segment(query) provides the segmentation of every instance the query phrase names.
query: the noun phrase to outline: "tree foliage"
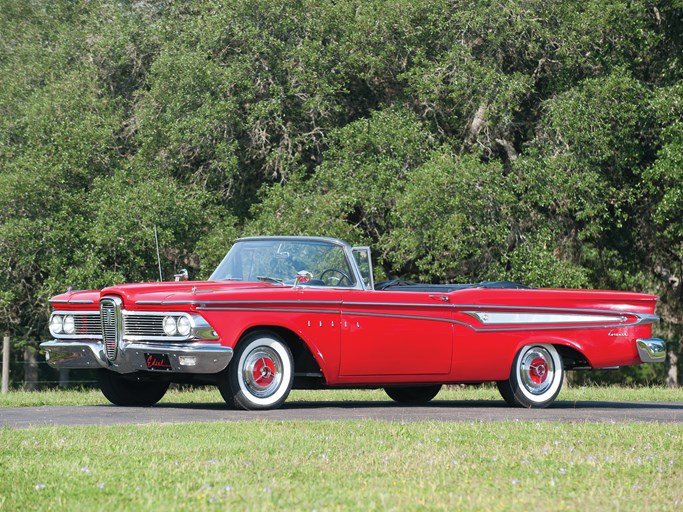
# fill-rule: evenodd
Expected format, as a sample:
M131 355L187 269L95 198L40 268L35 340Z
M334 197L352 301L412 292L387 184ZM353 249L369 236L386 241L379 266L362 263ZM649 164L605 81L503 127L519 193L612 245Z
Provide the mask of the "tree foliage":
M665 334L677 344L683 329L683 61L683 1L580 1L336 0L286 2L194 0L189 2L0 0L0 319L0 327L24 338L43 335L48 315L47 297L68 287L97 287L119 282L158 279L154 227L159 234L164 274L186 266L194 276L207 277L234 238L245 234L309 234L334 236L373 246L379 275L435 282L512 279L532 285L632 289L661 294Z

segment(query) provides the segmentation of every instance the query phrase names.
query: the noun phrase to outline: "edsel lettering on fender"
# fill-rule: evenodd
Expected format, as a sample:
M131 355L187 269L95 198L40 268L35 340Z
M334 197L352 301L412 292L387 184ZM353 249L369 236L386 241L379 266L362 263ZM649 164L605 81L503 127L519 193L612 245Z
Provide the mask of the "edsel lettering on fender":
M510 282L431 285L394 281L374 283L370 248L354 247L337 239L314 237L254 237L238 239L208 281L185 281L120 285L100 290L71 292L53 297L50 331L54 339L41 345L52 367L96 369L100 388L110 402L124 406L150 406L162 398L171 382L216 385L229 406L245 409L270 409L282 405L292 388L382 387L395 402L423 403L435 397L443 384L496 382L502 396L510 406L547 407L558 397L566 371L664 362L665 342L651 335L657 296L628 292L537 289Z

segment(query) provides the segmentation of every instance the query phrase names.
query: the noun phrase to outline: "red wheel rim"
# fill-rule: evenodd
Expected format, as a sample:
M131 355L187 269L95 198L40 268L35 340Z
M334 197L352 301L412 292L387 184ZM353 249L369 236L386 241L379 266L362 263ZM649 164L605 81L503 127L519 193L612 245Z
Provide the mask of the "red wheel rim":
M520 362L519 371L520 382L528 392L534 395L541 395L550 389L554 381L555 375L555 368L553 359L549 351L542 347L537 346L529 349L522 357Z
M252 376L254 382L263 387L266 387L272 383L276 376L276 370L275 363L270 358L262 357L253 365Z
M547 379L548 375L548 366L546 360L540 357L536 357L531 361L529 371L529 377L535 384L540 385Z
M243 382L246 389L250 394L258 398L268 398L277 392L281 385L283 377L283 362L278 352L270 346L260 346L249 352L243 360L242 372L241 373Z

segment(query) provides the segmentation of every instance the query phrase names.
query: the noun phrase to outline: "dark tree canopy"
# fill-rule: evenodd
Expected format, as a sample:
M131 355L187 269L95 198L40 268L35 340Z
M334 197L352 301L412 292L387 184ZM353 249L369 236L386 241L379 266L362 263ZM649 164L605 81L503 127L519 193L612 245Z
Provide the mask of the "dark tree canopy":
M85 288L158 278L153 228L157 226L165 276L184 266L195 277L207 277L236 237L247 234L302 234L335 236L374 247L378 275L434 282L512 279L536 286L629 288L661 295L662 332L678 353L683 324L683 0L481 1L438 0L166 1L0 1L0 328L25 338L45 335L49 297L69 287ZM665 378L641 372L633 379Z

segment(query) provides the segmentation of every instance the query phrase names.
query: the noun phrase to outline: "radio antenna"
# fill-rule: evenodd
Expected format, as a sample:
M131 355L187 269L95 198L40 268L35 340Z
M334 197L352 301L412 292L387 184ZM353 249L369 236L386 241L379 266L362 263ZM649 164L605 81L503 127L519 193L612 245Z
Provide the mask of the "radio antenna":
M162 270L161 265L160 256L159 245L157 227L155 223L154 227L155 241L156 245L157 259L159 271L159 274L160 282L163 282Z

